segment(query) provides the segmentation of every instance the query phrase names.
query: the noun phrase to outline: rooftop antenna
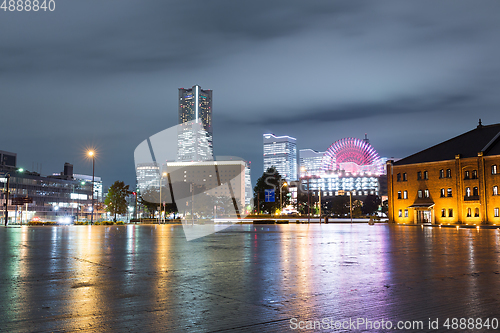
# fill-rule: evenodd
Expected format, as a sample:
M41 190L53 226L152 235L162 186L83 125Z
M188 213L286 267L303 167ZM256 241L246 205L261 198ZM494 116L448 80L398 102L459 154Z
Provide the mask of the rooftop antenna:
M365 133L365 139L364 137L363 141L368 144L369 143L369 139L367 137L367 133Z

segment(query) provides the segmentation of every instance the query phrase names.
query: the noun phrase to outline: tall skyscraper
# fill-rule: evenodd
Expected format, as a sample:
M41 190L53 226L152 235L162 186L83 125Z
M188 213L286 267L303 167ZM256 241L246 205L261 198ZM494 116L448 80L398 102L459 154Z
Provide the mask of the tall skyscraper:
M212 90L202 90L200 86L196 85L189 89L179 88L179 121L178 136L178 140L177 161L196 161L213 160L212 120Z
M266 171L269 167L274 166L280 175L288 181L297 180L297 158L296 139L288 136L276 136L273 134L263 134L264 166L264 171Z

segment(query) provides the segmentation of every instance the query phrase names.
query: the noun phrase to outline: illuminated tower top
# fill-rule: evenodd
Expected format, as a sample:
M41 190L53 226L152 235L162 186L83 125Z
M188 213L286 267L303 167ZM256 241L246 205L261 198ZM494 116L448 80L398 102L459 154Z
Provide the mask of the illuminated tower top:
M179 124L181 124L192 121L196 122L200 121L203 125L204 130L211 134L212 134L212 90L203 90L200 86L196 85L189 89L179 88Z

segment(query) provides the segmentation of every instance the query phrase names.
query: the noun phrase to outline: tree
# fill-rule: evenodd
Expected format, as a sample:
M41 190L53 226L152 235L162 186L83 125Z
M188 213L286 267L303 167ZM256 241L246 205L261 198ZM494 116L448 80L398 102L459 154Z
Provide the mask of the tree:
M124 182L117 181L109 188L107 196L105 200L106 210L114 215L114 222L117 222L116 215L119 214L123 214L127 213L127 206L126 197L133 193L129 189L129 185L125 185Z
M280 204L280 191L282 191L282 206L285 207L289 203L288 190L288 186L281 186L285 181L277 171L273 165L265 171L262 176L258 179L255 187L254 188L254 206L257 212L266 212L270 214L275 212L276 210L281 209ZM275 202L265 202L265 189L275 189Z
M365 214L371 215L376 211L377 211L379 207L381 202L379 197L375 195L367 195L363 202L362 210L364 215Z

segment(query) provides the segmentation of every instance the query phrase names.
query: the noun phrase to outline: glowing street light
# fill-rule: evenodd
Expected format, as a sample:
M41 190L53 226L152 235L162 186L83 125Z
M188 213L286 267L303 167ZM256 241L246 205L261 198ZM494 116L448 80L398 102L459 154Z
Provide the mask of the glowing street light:
M92 190L91 199L92 203L91 221L91 225L93 225L94 207L94 181L95 163L95 156L94 151L90 150L89 152L88 150L88 156L92 158L93 171L92 174Z
M282 188L287 186L287 182L282 180L281 178L280 181L280 211L280 215L282 215L283 206L282 203Z

